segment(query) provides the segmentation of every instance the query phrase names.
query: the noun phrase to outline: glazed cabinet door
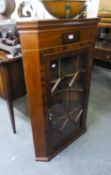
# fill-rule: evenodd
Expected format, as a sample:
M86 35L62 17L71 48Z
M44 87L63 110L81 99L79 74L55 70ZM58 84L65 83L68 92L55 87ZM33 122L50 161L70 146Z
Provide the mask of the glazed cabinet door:
M49 127L48 135L52 149L55 149L69 140L77 134L82 128L82 122L83 120L85 96L87 76L88 52L88 49L80 49L82 50L70 51L72 52L56 53L44 55L45 71L46 78L47 110L47 115L48 119Z

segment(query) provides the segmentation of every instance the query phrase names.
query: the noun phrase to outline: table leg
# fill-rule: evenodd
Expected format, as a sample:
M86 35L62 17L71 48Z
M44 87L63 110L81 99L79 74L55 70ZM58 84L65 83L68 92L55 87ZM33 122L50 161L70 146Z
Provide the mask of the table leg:
M9 112L12 128L14 133L16 133L15 121L14 116L13 106L13 102L11 90L10 79L8 69L6 65L4 65L1 69L2 76L3 80L4 92L4 97L7 102Z
M16 132L15 121L14 114L13 105L13 101L10 99L9 98L8 96L7 103L7 104L9 112L11 123L14 135Z

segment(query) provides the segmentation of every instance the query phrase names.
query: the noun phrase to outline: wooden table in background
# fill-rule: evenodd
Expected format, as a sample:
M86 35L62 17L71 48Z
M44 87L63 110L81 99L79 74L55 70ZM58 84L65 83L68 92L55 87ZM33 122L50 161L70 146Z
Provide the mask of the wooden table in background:
M14 117L13 104L13 100L17 99L17 98L21 97L26 94L25 84L24 80L24 76L22 63L22 59L21 57L13 58L7 58L6 53L2 51L0 51L0 97L1 97L6 100L8 106L11 122L14 134L15 133L16 133L15 121Z

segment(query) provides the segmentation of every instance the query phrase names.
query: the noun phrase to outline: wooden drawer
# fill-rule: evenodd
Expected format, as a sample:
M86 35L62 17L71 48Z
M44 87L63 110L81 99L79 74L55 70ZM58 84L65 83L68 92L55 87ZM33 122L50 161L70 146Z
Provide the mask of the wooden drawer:
M94 58L97 59L105 61L111 62L111 52L106 51L97 49L95 49L94 54Z
M39 47L40 45L41 49L46 48L51 48L55 46L67 45L71 43L72 44L76 44L81 42L83 43L87 41L91 41L91 43L94 37L94 34L90 28L84 29L85 28L80 29L82 28L78 29L73 29L72 31L72 29L68 31L67 30L65 31L53 31L44 33L40 33L39 36L40 41L39 42Z

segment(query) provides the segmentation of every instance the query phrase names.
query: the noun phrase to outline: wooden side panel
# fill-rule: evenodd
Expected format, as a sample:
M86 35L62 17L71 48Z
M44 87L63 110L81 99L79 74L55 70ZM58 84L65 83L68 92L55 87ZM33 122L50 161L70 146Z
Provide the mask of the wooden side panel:
M40 66L39 53L36 51L31 51L27 52L23 52L23 60L25 73L26 85L27 85L28 101L31 118L33 133L34 142L36 154L37 157L47 157L47 151L46 134L46 128L44 116L43 99L43 95L41 83L41 70Z

